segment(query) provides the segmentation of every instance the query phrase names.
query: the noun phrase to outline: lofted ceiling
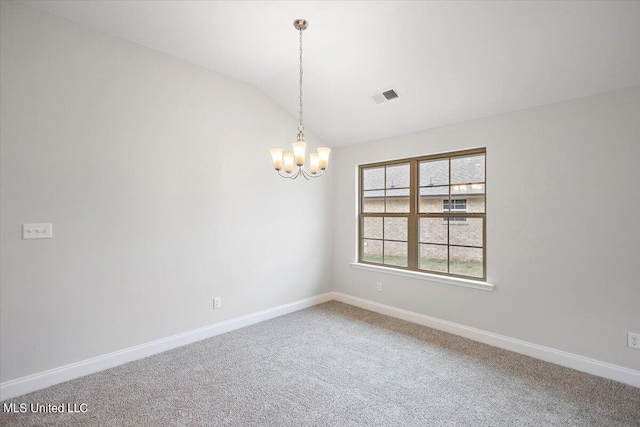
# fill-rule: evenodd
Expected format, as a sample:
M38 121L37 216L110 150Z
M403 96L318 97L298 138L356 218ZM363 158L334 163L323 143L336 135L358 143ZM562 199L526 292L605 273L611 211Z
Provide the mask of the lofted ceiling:
M296 18L306 18L310 24L304 35L304 84L305 126L332 147L377 139L632 86L640 85L640 2L636 1L454 1L101 1L24 1L28 5L253 84L297 119L298 109L298 35L291 22ZM370 96L393 87L401 97L377 105Z

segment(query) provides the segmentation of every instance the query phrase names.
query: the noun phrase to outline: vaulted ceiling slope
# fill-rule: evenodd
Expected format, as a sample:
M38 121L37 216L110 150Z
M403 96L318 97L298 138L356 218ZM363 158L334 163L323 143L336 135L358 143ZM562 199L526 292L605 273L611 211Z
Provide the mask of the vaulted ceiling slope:
M377 139L632 86L640 85L640 2L636 1L446 1L288 1L46 1L24 1L23 3L256 85L295 118L298 111L298 35L291 22L303 16L311 23L304 34L304 93L306 126L332 147ZM401 97L377 105L370 96L393 87Z

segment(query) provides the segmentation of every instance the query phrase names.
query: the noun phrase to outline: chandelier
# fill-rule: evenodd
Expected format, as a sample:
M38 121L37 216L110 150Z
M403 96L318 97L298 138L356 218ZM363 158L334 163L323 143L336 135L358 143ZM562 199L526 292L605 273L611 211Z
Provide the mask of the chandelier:
M300 175L306 179L320 177L327 168L331 149L327 147L319 147L316 153L309 154L309 170L304 169L306 143L305 141L303 119L303 103L302 86L303 80L302 51L302 33L308 26L308 22L304 19L296 19L293 23L295 28L299 31L299 41L300 45L299 64L299 123L296 141L292 143L293 151L289 151L283 152L283 148L274 148L270 150L274 168L282 178L297 179ZM284 167L284 173L281 171Z

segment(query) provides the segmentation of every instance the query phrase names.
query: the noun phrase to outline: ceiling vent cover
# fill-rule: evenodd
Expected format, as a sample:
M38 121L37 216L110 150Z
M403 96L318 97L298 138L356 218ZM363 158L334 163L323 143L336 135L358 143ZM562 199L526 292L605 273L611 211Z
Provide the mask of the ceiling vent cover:
M399 96L395 89L389 89L378 93L377 93L371 96L371 97L377 105L378 104L391 100L398 98Z

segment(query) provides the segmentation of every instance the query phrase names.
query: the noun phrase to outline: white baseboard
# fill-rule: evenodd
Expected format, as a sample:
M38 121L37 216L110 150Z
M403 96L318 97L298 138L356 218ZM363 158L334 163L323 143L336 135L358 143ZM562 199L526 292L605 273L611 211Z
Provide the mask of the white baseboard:
M132 347L35 374L9 381L0 384L0 401L16 397L57 384L94 373L198 341L271 319L329 301L332 297L332 292L323 294L225 321L151 342Z
M331 292L332 299L348 304L396 318L454 334L496 347L522 354L552 363L627 384L636 387L640 387L640 371L630 369L574 354L504 336L448 321L401 309L337 292Z
M338 301L393 317L447 332L500 348L512 351L563 366L634 386L640 388L640 371L630 369L489 332L367 300L337 292L330 292L225 321L201 328L100 356L6 382L0 384L0 401L16 397L57 384L68 381L185 345L307 308L332 300Z

